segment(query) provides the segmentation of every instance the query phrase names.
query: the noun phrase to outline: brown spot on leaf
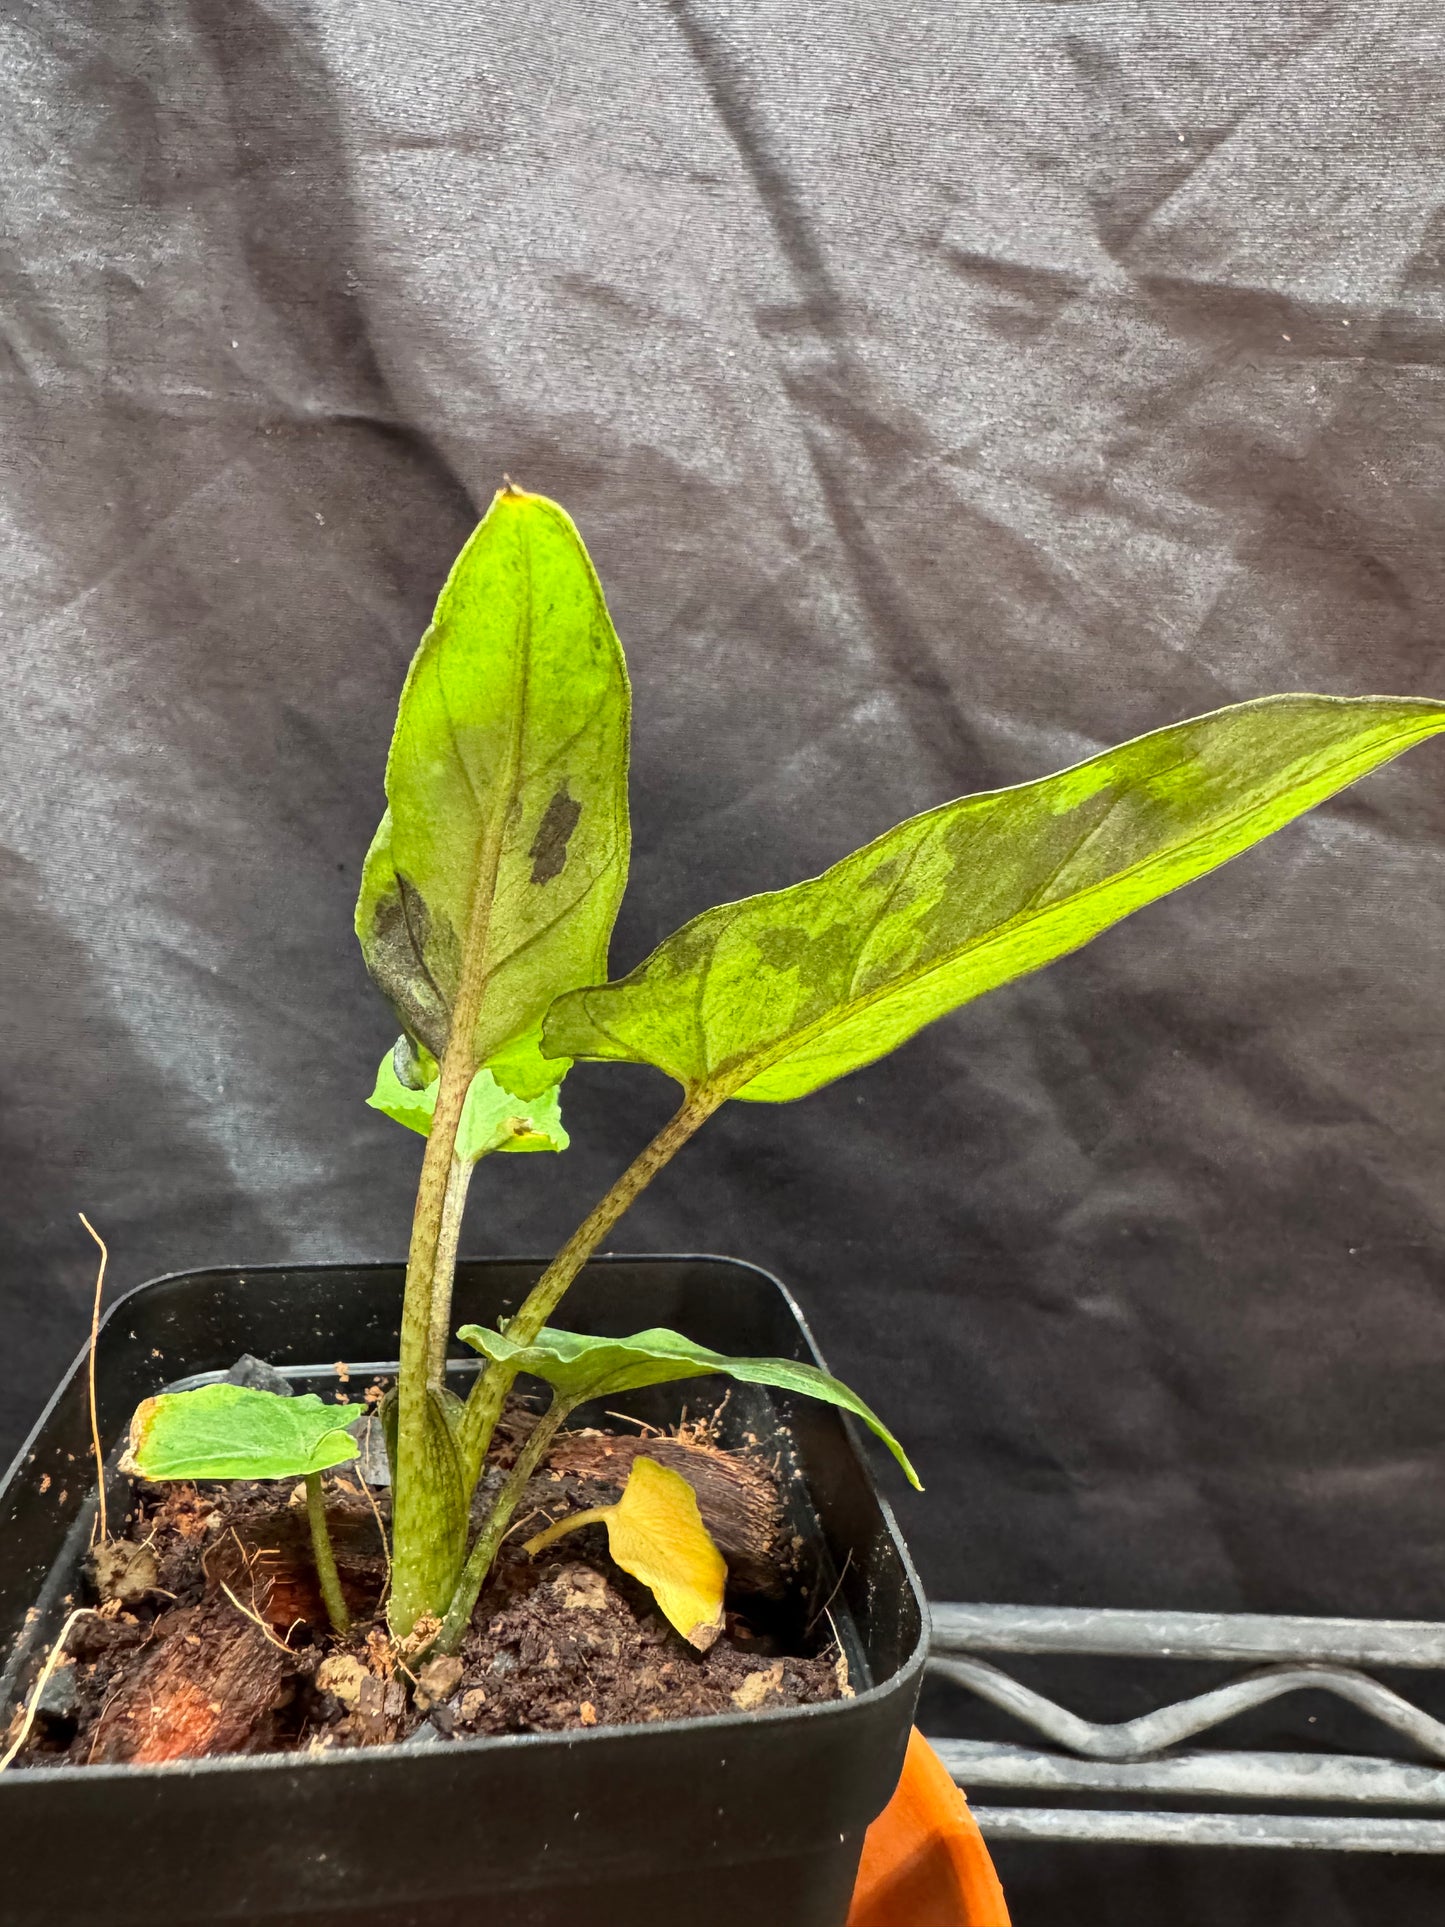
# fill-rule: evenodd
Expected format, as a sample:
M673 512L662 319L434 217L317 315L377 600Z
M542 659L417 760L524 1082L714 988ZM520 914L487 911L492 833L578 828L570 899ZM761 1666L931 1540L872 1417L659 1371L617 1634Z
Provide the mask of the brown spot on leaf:
M412 1034L438 1058L445 1050L451 997L460 968L460 945L446 917L433 915L421 893L409 879L394 871L395 890L388 890L376 902L369 941L362 945L368 969L378 987L391 1002Z
M531 880L533 884L545 884L561 872L565 864L568 844L582 813L581 806L571 795L565 781L551 799L543 816L528 854L532 859Z

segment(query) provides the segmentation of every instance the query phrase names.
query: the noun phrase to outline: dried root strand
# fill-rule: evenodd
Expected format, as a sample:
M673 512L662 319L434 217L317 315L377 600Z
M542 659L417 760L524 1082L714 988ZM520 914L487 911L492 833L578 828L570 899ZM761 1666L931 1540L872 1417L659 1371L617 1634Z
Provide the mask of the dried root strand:
M78 1608L70 1614L49 1653L26 1705L26 1710L16 1737L0 1760L0 1772L5 1771L20 1754L31 1732L41 1699L63 1655L65 1646L71 1632L80 1619L96 1615L94 1608Z

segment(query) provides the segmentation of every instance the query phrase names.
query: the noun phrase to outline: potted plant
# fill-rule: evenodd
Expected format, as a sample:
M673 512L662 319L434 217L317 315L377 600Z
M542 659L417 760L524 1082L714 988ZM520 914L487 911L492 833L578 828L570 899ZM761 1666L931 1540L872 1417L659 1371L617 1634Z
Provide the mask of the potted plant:
M852 1440L856 1418L913 1471L883 1420L823 1369L795 1307L773 1280L728 1260L592 1261L628 1205L724 1102L789 1102L880 1057L950 1010L1077 947L1131 911L1206 872L1445 724L1445 708L1423 700L1279 695L1162 729L1038 782L946 803L884 833L813 880L703 912L617 981L606 982L608 942L627 873L629 691L622 654L582 540L560 507L506 485L456 562L405 682L386 774L387 807L365 863L356 924L366 965L403 1027L370 1101L426 1139L404 1282L390 1266L218 1272L160 1280L114 1307L89 1357L96 1445L129 1432L109 1522L73 1470L88 1432L84 1369L63 1385L0 1493L0 1608L20 1637L5 1685L15 1712L2 1780L8 1922L152 1921L162 1881L186 1871L166 1918L434 1926L484 1902L511 1927L687 1916L691 1927L755 1918L839 1927L865 1833L903 1765L926 1635L918 1585ZM565 1149L558 1088L576 1059L650 1063L681 1086L679 1107L546 1265L455 1261L468 1180L483 1155ZM740 1558L705 1487L720 1460L769 1465L786 1549L738 1607ZM593 1450L591 1483L573 1474L571 1414L598 1416L628 1398L651 1430ZM650 1692L548 1697L547 1679L592 1667ZM711 1381L710 1442L677 1434L684 1385L696 1420L697 1380ZM351 1462L385 1437L390 1517ZM568 1631L613 1596L610 1646Z

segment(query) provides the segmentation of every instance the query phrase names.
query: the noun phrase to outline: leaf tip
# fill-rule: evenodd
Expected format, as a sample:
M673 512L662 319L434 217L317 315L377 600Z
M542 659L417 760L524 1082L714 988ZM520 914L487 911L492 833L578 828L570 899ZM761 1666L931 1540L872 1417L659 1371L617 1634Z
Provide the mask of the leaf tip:
M688 1644L701 1653L709 1652L721 1635L724 1623L721 1607L716 1619L698 1622L684 1636Z

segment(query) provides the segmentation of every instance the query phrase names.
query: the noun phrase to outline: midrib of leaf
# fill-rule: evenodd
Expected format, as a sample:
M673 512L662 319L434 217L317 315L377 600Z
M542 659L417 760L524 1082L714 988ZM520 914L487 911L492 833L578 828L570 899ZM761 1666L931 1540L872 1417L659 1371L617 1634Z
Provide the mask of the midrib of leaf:
M1192 848L1215 840L1259 812L1258 806L1242 808L1221 819L1212 830L1171 845L1166 853L1151 855L1064 899L1015 917L973 945L965 945L934 961L919 965L871 991L834 1008L799 1031L792 1032L773 1050L723 1063L713 1075L686 1086L689 1091L725 1088L729 1095L785 1059L806 1049L813 1041L957 963L964 956L983 957L1035 923L1084 904L1124 882L1186 855ZM1101 825L1094 824L1053 872L1054 879L1078 855ZM1404 728L1384 739L1383 748L1398 741L1421 740L1419 730ZM1357 759L1348 753L1327 764L1322 774L1331 776ZM876 933L882 912L875 919L869 941ZM951 806L941 805L939 815ZM713 952L706 961L710 968Z
M519 521L523 587L521 634L515 656L513 699L510 708L513 718L504 783L505 801L485 833L478 860L468 924L468 932L447 1054L456 1036L467 1039L467 1065L462 1097L475 1067L470 1048L490 975L491 928L502 849L522 781L522 750L526 735L533 633L533 588L530 565L531 532L525 514ZM469 766L458 754L469 790L475 801L476 792ZM469 1004L462 1022L464 998ZM444 1093L438 1091L438 1111ZM450 725L450 703L445 704Z

